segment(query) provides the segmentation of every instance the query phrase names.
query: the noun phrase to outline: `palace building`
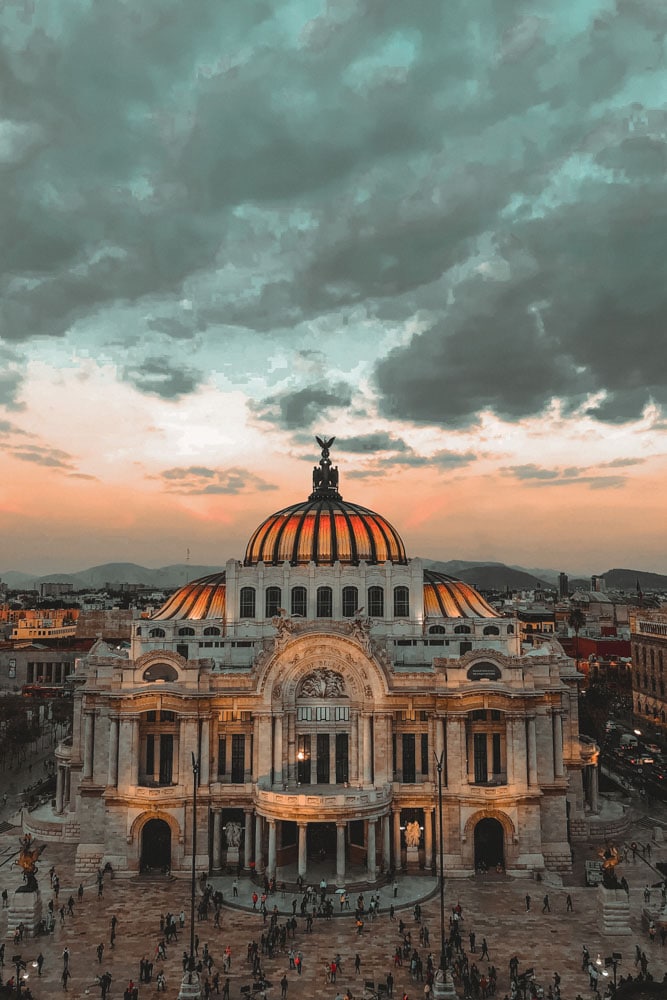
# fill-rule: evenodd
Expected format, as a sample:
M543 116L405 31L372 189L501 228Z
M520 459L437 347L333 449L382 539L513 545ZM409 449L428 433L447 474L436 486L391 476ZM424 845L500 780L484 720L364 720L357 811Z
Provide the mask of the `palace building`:
M469 874L484 864L519 874L571 868L570 824L583 818L596 764L578 734L577 671L554 638L522 650L517 620L499 615L470 585L426 568L421 560L408 558L400 535L384 516L342 498L326 440L308 499L271 514L252 534L241 561L230 560L223 571L182 586L151 618L134 622L129 654L99 642L76 664L73 736L57 749L58 780L55 810L64 840L76 841L79 873L109 862L119 874L166 867L175 875L190 873L195 822L198 871L237 869L307 878L311 864L324 862L340 885L353 871L373 882L380 873L420 867L430 871L438 862L438 781L442 792L444 864L448 873Z

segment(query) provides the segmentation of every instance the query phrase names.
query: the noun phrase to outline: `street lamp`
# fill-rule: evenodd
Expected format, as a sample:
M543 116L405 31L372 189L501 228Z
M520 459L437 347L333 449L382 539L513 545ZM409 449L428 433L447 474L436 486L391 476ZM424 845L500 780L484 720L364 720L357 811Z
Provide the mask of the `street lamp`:
M26 963L20 954L17 954L12 957L12 964L14 965L16 972L16 990L17 996L21 996L21 972L26 969Z
M613 952L611 956L605 957L605 968L603 975L609 976L607 970L609 967L613 967L614 985L614 993L616 993L617 987L617 966L622 960L622 954L619 952Z
M187 965L178 996L178 1000L201 1000L201 989L199 976L196 971L195 952L195 912L196 878L197 826L197 801L198 779L200 764L193 751L192 754L193 792L192 856L191 881L190 945L190 952Z
M439 967L444 973L447 968L447 961L445 941L444 894L443 817L442 788L442 776L445 752L444 748L439 757L434 753L438 778L438 812L439 834L439 878L440 900L440 960Z

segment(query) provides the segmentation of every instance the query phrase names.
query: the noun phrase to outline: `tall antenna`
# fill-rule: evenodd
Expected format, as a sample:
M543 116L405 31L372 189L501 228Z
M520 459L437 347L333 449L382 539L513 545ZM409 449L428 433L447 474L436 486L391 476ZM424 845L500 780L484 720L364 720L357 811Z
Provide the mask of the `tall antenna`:
M190 550L188 546L186 549L186 584L189 583L189 577L190 557Z

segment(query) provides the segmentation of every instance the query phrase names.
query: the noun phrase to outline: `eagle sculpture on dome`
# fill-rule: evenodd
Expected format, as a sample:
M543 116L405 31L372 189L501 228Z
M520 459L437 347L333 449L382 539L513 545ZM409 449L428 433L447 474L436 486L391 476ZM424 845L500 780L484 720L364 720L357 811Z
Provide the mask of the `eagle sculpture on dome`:
M327 438L316 436L316 440L322 450L322 456L320 460L319 466L315 466L313 470L313 490L319 492L326 492L330 490L336 491L338 486L338 467L333 467L329 456L331 446L335 440L335 437Z

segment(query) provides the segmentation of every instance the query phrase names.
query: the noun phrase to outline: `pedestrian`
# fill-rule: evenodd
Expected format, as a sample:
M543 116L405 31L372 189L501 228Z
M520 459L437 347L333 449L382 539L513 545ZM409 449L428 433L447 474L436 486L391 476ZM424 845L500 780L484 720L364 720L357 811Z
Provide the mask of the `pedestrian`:
M390 998L393 997L393 990L394 980L391 971L387 975L386 979L387 993Z
M70 954L67 946L65 946L62 955L63 962L63 966L65 969L68 968Z
M63 970L62 977L62 986L63 990L68 991L67 981L71 978L71 973L66 965Z
M482 942L482 949L480 955L480 960L485 958L490 961L487 942L485 937L483 937Z
M44 957L40 950L36 960L38 972L38 976L42 976L42 969L44 961Z
M573 910L573 903L572 899L571 894L568 893L566 896L566 912L572 912Z
M83 898L84 892L84 888L82 883L80 883L77 892L79 902L81 902Z
M232 886L233 890L233 897L238 897L238 878L234 878Z
M525 900L525 905L526 911L529 911L530 909L531 900L531 896L527 894L526 893Z
M550 910L550 906L549 897L546 893L543 899L543 908L542 913L548 912L552 912Z
M475 932L471 930L469 933L470 952L474 954L476 950L475 945L476 941L476 937Z
M356 952L355 959L355 976L360 974L361 968L361 961L360 954Z
M280 981L281 991L281 1000L286 1000L288 987L288 980L286 974L282 974L284 975Z
M650 904L651 892L648 882L645 887L643 895L644 897L644 901L646 904Z
M102 964L103 955L105 946L103 942L100 942L98 945L96 950L98 959L98 964Z
M8 892L6 888L5 887L2 891L2 908L8 908Z

